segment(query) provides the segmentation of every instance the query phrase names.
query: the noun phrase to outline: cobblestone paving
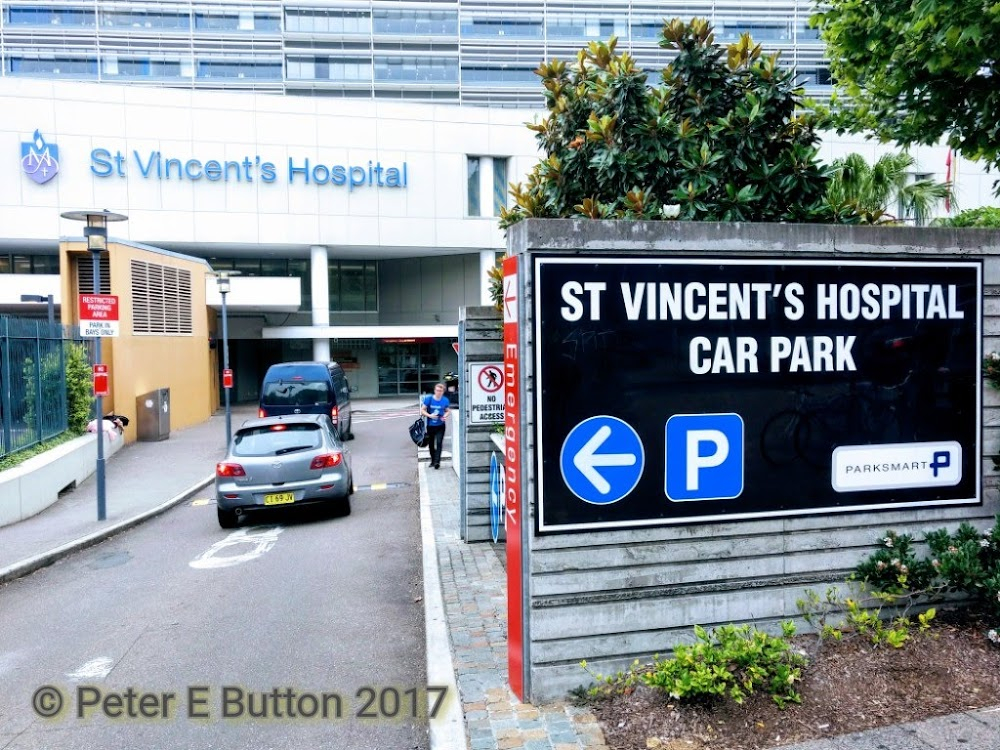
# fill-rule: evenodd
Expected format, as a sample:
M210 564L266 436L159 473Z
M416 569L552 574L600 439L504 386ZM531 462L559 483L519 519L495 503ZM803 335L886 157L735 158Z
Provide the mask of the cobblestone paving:
M465 719L466 733L470 750L602 750L607 748L601 729L589 711L563 702L538 706L520 703L507 686L507 623L504 566L490 543L467 544L459 538L458 480L450 465L443 465L440 471L429 471L422 462L420 470L425 471L430 498L440 573L454 665Z

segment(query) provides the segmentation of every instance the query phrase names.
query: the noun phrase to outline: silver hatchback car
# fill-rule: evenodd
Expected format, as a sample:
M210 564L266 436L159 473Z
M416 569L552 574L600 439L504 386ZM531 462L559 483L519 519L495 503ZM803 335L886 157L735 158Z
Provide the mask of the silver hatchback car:
M317 414L300 414L247 420L235 433L226 458L217 464L215 482L218 519L221 528L233 528L247 511L274 507L324 504L339 515L349 515L353 484L349 452L345 449L329 416Z

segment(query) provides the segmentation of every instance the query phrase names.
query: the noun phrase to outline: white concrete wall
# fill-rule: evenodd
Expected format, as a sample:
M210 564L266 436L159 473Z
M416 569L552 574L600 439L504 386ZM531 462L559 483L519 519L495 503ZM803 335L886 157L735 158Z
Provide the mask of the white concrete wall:
M6 238L49 242L60 235L80 236L80 224L59 218L59 212L94 207L124 212L130 221L112 227L111 235L155 245L182 243L203 247L217 243L248 249L254 245L464 249L503 248L503 236L492 217L465 219L466 154L511 156L510 179L525 174L537 158L533 135L523 124L530 116L525 111L178 90L7 78L0 80L0 169L8 178L0 182L0 225ZM226 160L260 159L275 164L277 180L265 185L256 169L253 182L157 179L142 176L132 152L160 151L166 157ZM289 185L288 157L297 163L362 165L379 160L384 167L407 165L407 188L305 185L300 175ZM35 183L20 170L21 143L30 141L35 130L59 149L60 174L44 186ZM91 150L100 148L125 153L124 176L99 177L92 173Z
M0 527L18 522L39 513L56 502L61 491L77 485L96 471L97 444L95 434L86 434L27 460L18 466L0 473ZM110 458L125 444L121 436L105 433L105 457Z

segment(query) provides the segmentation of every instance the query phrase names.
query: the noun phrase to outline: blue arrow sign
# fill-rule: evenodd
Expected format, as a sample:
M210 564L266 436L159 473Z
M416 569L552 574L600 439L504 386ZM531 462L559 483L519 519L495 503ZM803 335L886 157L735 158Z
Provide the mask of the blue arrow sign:
M570 491L585 502L602 505L617 502L629 494L636 486L642 474L644 466L644 452L642 443L637 433L629 424L615 417L603 415L589 418L578 424L569 432L563 444L560 456L560 467L563 479Z
M491 454L490 469L490 523L492 539L494 543L498 543L499 535L500 523L502 515L502 501L501 476L503 469L499 462L496 451Z

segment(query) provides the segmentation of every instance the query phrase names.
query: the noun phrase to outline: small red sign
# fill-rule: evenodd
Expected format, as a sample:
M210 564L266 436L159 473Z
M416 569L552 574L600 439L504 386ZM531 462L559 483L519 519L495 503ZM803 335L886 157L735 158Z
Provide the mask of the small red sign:
M459 352L459 344L456 340L456 342L452 342L452 347L457 355Z
M110 395L109 389L108 366L103 364L95 364L93 367L93 387L95 396L106 396Z
M79 299L79 321L100 321L115 322L119 321L118 297L114 295L80 294Z
M223 369L223 387L229 389L233 388L233 373L232 369Z

